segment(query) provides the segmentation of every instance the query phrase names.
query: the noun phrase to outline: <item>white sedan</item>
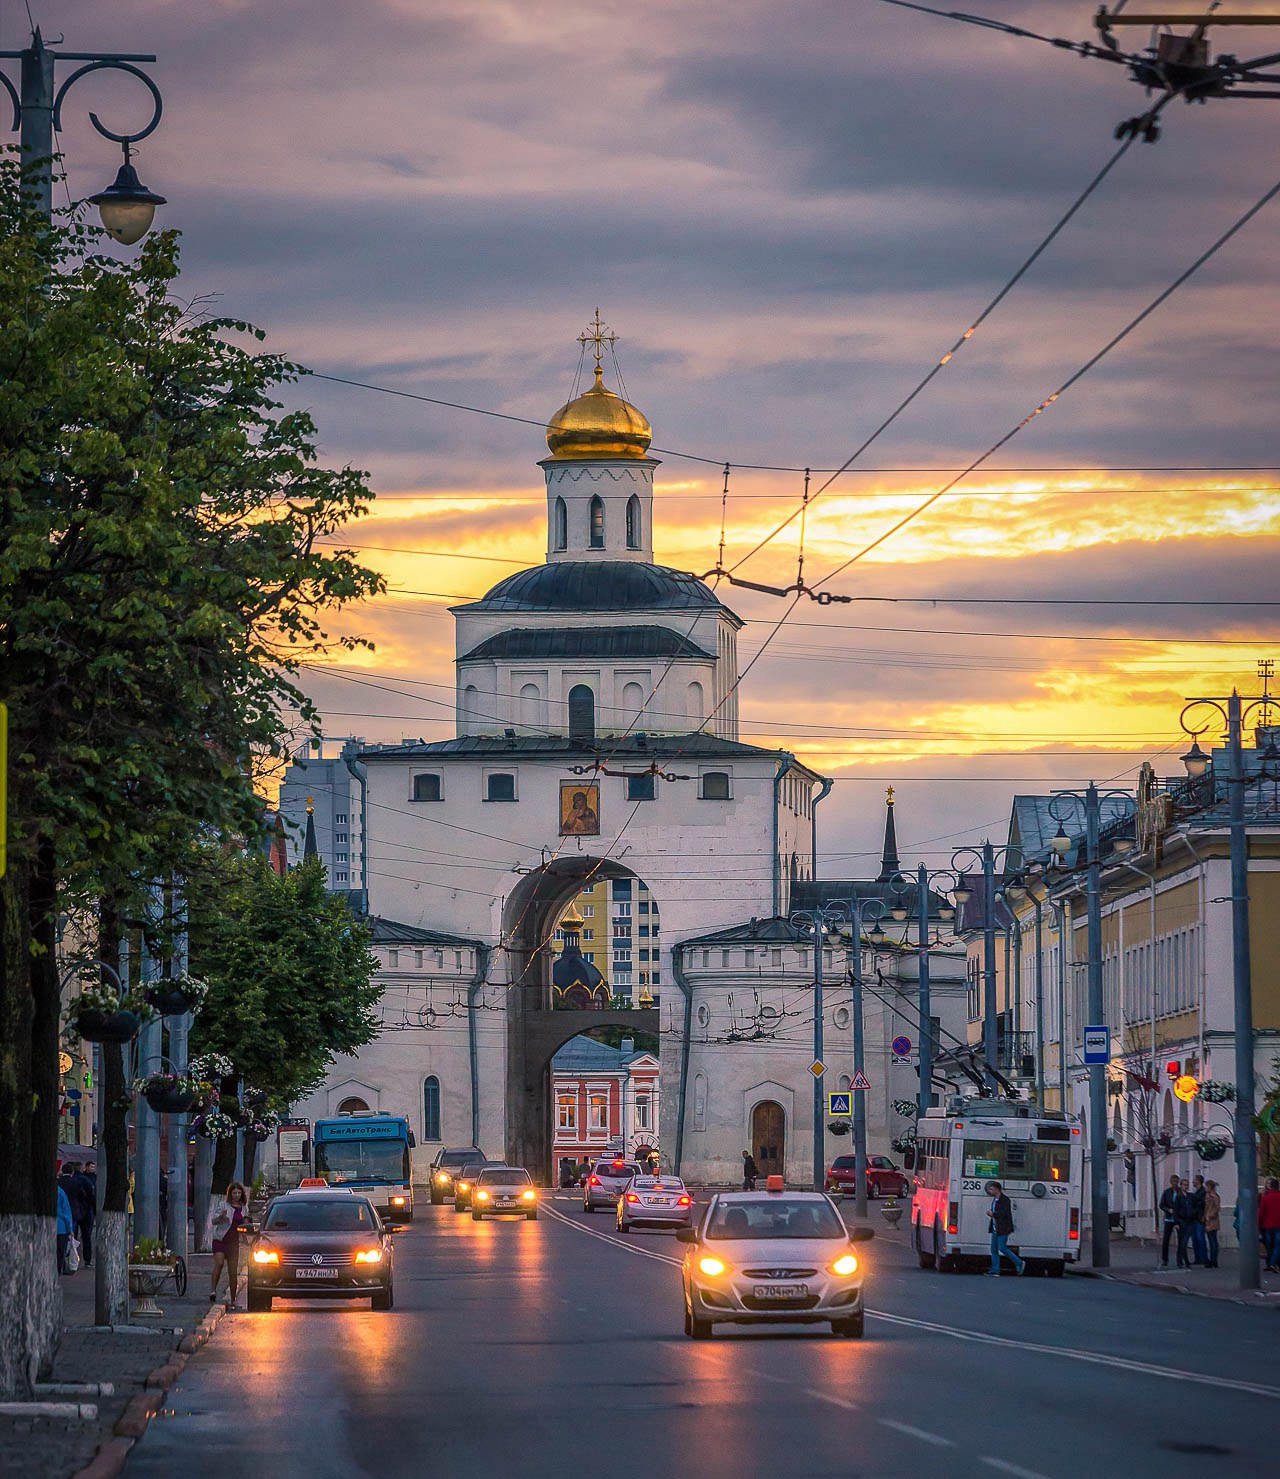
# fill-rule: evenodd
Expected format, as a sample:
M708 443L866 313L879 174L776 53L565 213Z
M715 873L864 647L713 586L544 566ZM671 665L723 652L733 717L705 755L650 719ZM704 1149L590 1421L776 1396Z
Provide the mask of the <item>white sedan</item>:
M872 1229L847 1230L832 1201L824 1193L788 1191L776 1187L762 1192L717 1194L697 1227L678 1232L676 1240L687 1245L682 1272L686 1335L704 1340L712 1335L715 1323L829 1323L837 1336L861 1337L864 1329L863 1265L853 1246L874 1236Z
M673 1176L636 1176L626 1186L618 1199L616 1225L619 1232L628 1233L636 1226L687 1228L692 1224L693 1201L682 1180Z

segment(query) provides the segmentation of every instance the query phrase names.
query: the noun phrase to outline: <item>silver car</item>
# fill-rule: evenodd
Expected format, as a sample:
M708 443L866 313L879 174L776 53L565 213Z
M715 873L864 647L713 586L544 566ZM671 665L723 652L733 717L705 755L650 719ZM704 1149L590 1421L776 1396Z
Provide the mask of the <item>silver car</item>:
M617 1202L617 1231L627 1233L635 1226L648 1226L686 1228L692 1225L693 1201L682 1180L673 1176L636 1176L627 1184Z
M762 1192L717 1194L697 1227L678 1232L677 1240L687 1245L682 1272L686 1335L700 1339L710 1338L715 1323L829 1323L837 1336L861 1337L864 1329L863 1262L852 1246L874 1236L872 1229L847 1230L829 1197L822 1193L772 1190Z
M621 1157L597 1160L583 1185L583 1211L590 1213L601 1207L613 1208L631 1180L641 1174L641 1168L637 1163L627 1161Z

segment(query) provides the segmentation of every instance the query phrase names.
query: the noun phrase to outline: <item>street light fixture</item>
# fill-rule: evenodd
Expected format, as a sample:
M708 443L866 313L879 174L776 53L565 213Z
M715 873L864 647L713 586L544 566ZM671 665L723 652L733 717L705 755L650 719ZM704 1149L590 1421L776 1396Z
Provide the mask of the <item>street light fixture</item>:
M1005 876L1002 886L1007 890L1020 876L1024 861L1020 849L1008 846L997 848L988 839L979 847L964 847L953 853L950 863L951 872L961 880L975 864L983 877L982 922L984 944L983 957L983 1056L986 1067L985 1077L993 1093L996 1089L997 1046L995 915L997 866ZM961 881L952 890L952 896L959 904L972 898L973 890ZM1010 859L1017 859L1011 872Z
M1198 779L1204 776L1210 766L1211 758L1198 744L1198 732L1194 732L1192 747L1180 757L1188 776L1193 779Z
M1051 840L1050 845L1057 859L1064 859L1070 850L1071 846L1071 838L1065 830L1064 824L1060 821L1057 831Z
M823 1000L823 948L830 941L840 939L840 927L847 917L842 908L829 906L814 909L794 911L790 918L791 924L813 938L813 1053L813 1177L815 1190L822 1192L825 1187L825 1162L823 1041L824 1037Z
M109 236L124 245L132 245L141 239L152 226L156 206L167 203L165 198L147 189L141 182L131 162L131 153L127 141L124 146L124 160L111 186L89 198L89 203L97 205L103 226Z

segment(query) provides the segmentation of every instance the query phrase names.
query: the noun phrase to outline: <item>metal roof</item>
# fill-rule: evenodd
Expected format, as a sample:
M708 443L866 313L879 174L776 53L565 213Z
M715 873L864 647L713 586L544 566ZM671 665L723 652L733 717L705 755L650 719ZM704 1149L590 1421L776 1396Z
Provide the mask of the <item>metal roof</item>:
M589 760L598 756L603 760L658 760L664 765L678 766L683 759L712 758L778 758L787 753L732 741L701 732L678 735L642 735L638 732L622 736L598 735L593 746L563 736L518 734L509 739L501 735L477 735L438 741L404 741L399 744L372 746L361 751L360 758L367 762L416 757L438 759L478 756L536 757L573 756ZM796 769L807 770L801 763L792 761Z
M705 658L712 656L680 633L663 626L639 625L633 626L536 629L517 628L491 636L456 661L463 662L485 660L620 659L649 657L664 658L678 657Z
M481 943L475 940L427 928L405 924L378 916L367 916L364 920L370 931L370 943L377 945L421 945L476 948Z
M642 562L601 560L597 561L556 561L517 572L496 584L480 600L453 607L452 611L533 611L537 610L580 611L657 610L702 608L725 609L708 585L690 573Z
M627 1055L620 1049L590 1038L578 1037L571 1040L556 1051L552 1059L552 1072L568 1073L618 1072L639 1058L648 1057L656 1058L656 1054L644 1049L635 1049Z

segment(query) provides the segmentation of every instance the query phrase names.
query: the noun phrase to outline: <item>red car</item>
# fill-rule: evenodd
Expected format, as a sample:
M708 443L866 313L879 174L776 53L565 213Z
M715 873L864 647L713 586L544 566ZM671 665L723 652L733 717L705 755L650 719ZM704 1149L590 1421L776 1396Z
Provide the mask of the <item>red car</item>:
M880 1155L868 1155L867 1160L867 1196L872 1199L887 1196L908 1197L911 1193L911 1183L902 1170L887 1157ZM856 1195L855 1158L852 1154L835 1157L827 1172L825 1191L846 1195Z

